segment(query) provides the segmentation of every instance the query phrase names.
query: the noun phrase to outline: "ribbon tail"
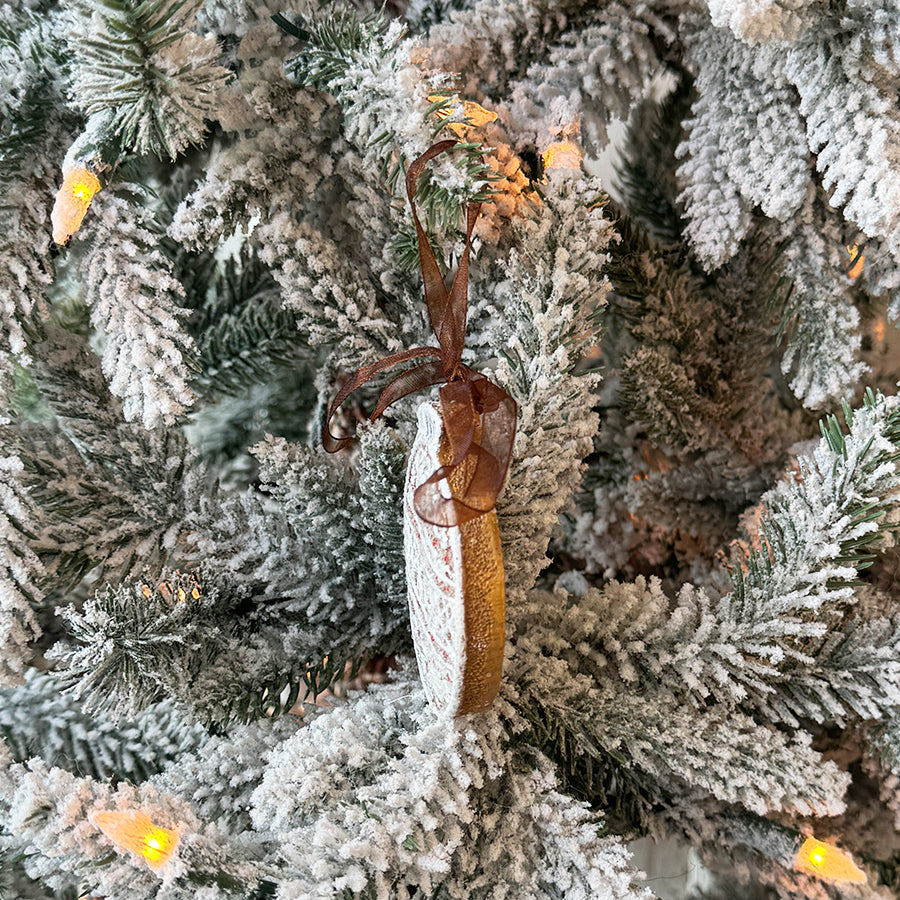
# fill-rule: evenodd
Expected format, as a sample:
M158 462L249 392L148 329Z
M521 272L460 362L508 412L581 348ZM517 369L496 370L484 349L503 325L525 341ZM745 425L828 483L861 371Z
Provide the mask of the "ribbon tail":
M469 204L466 214L466 232L464 250L451 288L448 292L426 233L418 216L414 200L417 190L418 181L427 163L437 156L455 146L458 142L454 140L445 140L434 145L410 165L406 177L406 187L418 240L418 252L424 284L426 302L431 326L440 346L448 380L455 375L460 362L465 339L467 311L467 296L469 261L471 250L471 236L481 209L481 204Z
M326 451L332 453L341 450L353 440L353 436L335 437L330 430L331 421L346 399L356 390L377 374L395 365L409 360L426 356L439 357L440 353L436 348L426 347L419 347L395 353L373 363L360 367L345 383L329 405L322 435L322 442Z
M375 421L388 407L401 398L435 384L442 383L444 379L443 364L437 361L420 364L399 374L384 388L369 421Z

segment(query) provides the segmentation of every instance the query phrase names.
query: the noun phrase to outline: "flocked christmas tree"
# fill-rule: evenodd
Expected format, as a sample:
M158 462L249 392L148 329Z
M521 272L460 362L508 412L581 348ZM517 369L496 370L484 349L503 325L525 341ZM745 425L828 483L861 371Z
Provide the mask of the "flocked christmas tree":
M697 898L887 898L900 895L900 519L900 356L900 2L892 0L363 0L8 0L0 10L0 896L15 900L252 900L650 898L656 893L630 857L640 836L688 847L707 873ZM615 176L592 174L617 133Z

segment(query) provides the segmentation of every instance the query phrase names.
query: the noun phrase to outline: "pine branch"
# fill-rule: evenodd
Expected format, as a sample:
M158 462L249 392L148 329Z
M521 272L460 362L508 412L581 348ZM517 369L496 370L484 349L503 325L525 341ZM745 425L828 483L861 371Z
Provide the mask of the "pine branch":
M36 346L35 379L56 417L52 427L20 422L2 429L5 445L19 454L24 467L22 481L33 499L35 516L33 548L46 567L43 589L62 594L73 589L87 572L95 568L109 579L126 578L148 568L161 568L182 537L180 524L190 497L204 477L204 472L193 463L182 436L178 432L152 433L123 421L120 407L110 395L97 360L79 337L48 327L46 341Z
M692 107L692 117L685 122L685 139L675 152L683 160L677 174L685 186L680 196L688 222L685 230L695 254L709 272L733 258L752 223L752 209L758 205L766 216L785 222L803 203L808 189L807 152L801 108L797 108L795 89L786 76L779 48L771 44L750 47L723 30L708 27L699 15L687 21L688 68L694 73L697 95Z
M747 242L745 252L709 277L679 247L659 245L639 224L621 214L616 224L623 240L611 246L608 274L614 288L614 309L633 340L619 339L622 408L630 420L641 424L655 442L682 451L736 450L757 465L780 447L779 433L785 426L786 413L771 402L768 371L776 334L770 310L784 295L782 249L764 229L756 229Z
M163 790L177 794L190 802L202 820L216 825L227 833L240 834L251 832L253 825L250 813L253 794L265 776L269 756L306 723L305 719L293 714L276 718L264 717L242 725L233 725L225 734L208 736L197 752L180 754L162 773L153 777L153 783ZM221 790L223 783L228 785L228 791Z
M364 166L378 172L391 191L397 190L408 164L441 137L455 137L446 125L447 113L462 105L446 79L429 79L421 68L410 62L412 45L397 22L388 25L380 12L359 19L355 11L340 7L315 17L306 17L293 24L282 18L277 21L305 42L304 51L284 64L288 77L333 94L344 112L346 137L364 154ZM445 233L457 226L460 207L469 202L480 202L490 199L491 167L482 160L483 148L477 144L459 142L455 153L436 162L420 183L416 201L426 224Z
M403 12L404 19L415 33L426 33L431 26L447 19L451 12L469 7L473 0L410 0Z
M161 704L148 708L142 716L117 726L95 712L89 713L67 695L62 694L62 685L55 675L29 669L21 686L0 692L0 739L5 740L15 760L21 763L38 756L49 766L59 766L79 775L101 780L125 780L139 784L188 751L196 751L207 736L202 730L179 719L170 703Z
M290 603L268 600L261 603L247 585L239 585L207 568L189 576L164 571L159 582L150 579L103 589L79 611L68 607L64 614L73 643L55 648L54 656L65 664L60 676L88 711L99 710L132 716L157 703L172 699L205 724L221 725L286 713L306 691L322 692L345 675L346 659L315 658L317 637L321 642L323 628L313 632L302 614L292 613ZM336 646L341 635L325 633Z
M674 22L659 11L661 4L630 4L614 0L601 4L585 4L584 10L577 10L577 4L570 4L570 14L579 24L557 35L546 14L541 39L548 42L544 55L520 73L521 81L514 85L513 94L526 93L529 103L540 103L544 121L553 117L554 106L559 107L561 98L566 98L567 118L563 125L578 121L587 146L595 151L609 144L608 126L615 120L626 122L643 98L653 79L665 71L661 51L675 40ZM543 143L545 124L536 127L538 141ZM521 48L517 47L517 64L521 65ZM668 120L677 125L679 119Z
M320 90L327 90L330 84L345 75L357 56L377 46L376 51L382 58L391 52L391 46L382 43L389 23L379 12L373 12L361 17L352 8L336 8L330 16L296 24L292 23L279 14L272 17L274 22L297 39L308 43L305 52L288 60L284 66L288 77L300 83L312 85Z
M868 719L892 715L900 699L897 624L878 618L868 621L848 618L858 571L870 563L881 533L894 527L891 512L897 496L896 460L900 421L896 401L870 394L861 410L846 412L847 434L834 418L823 423L823 437L812 455L798 459L799 474L785 480L761 499L760 534L756 547L733 561L733 592L717 599L688 584L670 601L656 579L589 590L583 597L560 603L543 594L521 612L525 619L551 615L552 629L574 646L592 648L584 663L595 676L647 687L661 683L678 695L689 694L699 706L712 702L750 708L770 719L796 726L799 718L844 722L849 714Z
M67 54L53 27L55 16L40 17L25 9L14 17L8 13L0 14L0 72L3 76L3 90L0 99L0 195L7 199L15 186L21 182L30 180L41 168L40 150L44 147L48 132L55 132L59 127L73 124L71 117L60 110L59 75L65 65Z
M190 331L197 336L199 377L193 383L207 401L223 394L236 396L253 385L264 383L279 369L297 367L309 354L298 328L297 313L283 308L275 280L256 255L251 255L244 249L239 260L232 258L216 268L212 278L204 285L206 297L202 308L196 312L190 324Z
M684 227L683 212L676 199L678 193L675 166L675 150L682 136L682 125L690 98L691 82L686 73L681 73L676 87L660 102L644 100L632 114L628 134L628 140L620 162L615 167L617 185L625 198L624 203L630 216L640 221L648 231L648 236L666 247L682 243ZM622 246L633 246L624 232ZM625 228L631 231L630 224L626 221Z
M196 399L189 385L190 369L196 368L194 344L183 325L188 312L180 306L185 290L174 278L172 262L159 250L152 213L138 205L137 199L106 192L94 202L99 209L79 235L88 242L82 264L86 270L86 302L91 309L91 324L103 334L102 366L113 394L122 399L125 419L141 421L147 429L174 423Z
M265 438L266 434L276 433L291 441L306 442L315 426L317 396L312 369L307 359L302 366L275 368L273 377L260 384L252 384L231 396L227 394L214 398L212 403L195 407L185 428L189 443L223 481L230 481L236 474L244 485L255 472L256 465L250 458L249 449ZM314 412L298 415L298 410Z
M805 118L806 139L832 206L842 208L843 216L873 237L885 237L895 256L900 248L900 200L891 185L896 172L896 163L886 149L900 136L900 119L891 103L893 86L899 74L895 63L888 62L890 54L884 54L881 62L893 70L887 82L873 76L880 66L859 57L857 48L861 37L869 32L869 19L850 17L829 23L830 27L816 30L816 39L803 41L786 56L783 70L799 92L799 111ZM830 91L854 97L853 109L849 110L829 100ZM855 159L854 165L848 168L844 160Z
M468 719L464 727L432 718L420 689L402 672L396 684L374 686L331 711L317 711L310 722L271 752L261 784L253 794L251 813L257 831L278 835L285 855L294 865L281 888L299 894L323 888L338 896L345 890L353 896L390 896L402 884L400 897L439 897L445 900L487 900L502 889L510 896L535 898L566 897L584 900L605 895L628 900L646 899L619 841L598 835L599 820L582 805L558 793L555 775L544 756L508 744L506 730L515 714L506 705L507 717L495 711ZM518 848L524 839L532 851L524 858Z
M562 636L521 624L515 642L517 651L508 674L520 692L517 705L523 718L535 724L544 723L543 730L534 734L535 743L562 767L571 767L578 755L592 755L602 768L605 757L614 756L625 768L634 766L663 783L673 778L704 790L725 803L739 803L761 814L781 809L806 815L833 815L843 810L843 795L850 778L809 747L810 737L800 733L793 738L758 725L752 719L725 706L698 710L665 691L623 692L618 684L605 683L588 674L577 650Z
M172 900L191 900L200 885L217 885L220 897L241 898L265 896L256 892L270 873L260 862L241 859L243 848L212 827L201 822L186 801L148 785L137 787L123 783L114 790L107 784L87 778L79 778L59 768L49 768L40 760L33 760L28 767L13 763L7 747L0 741L0 828L6 833L5 844L28 858L28 872L53 890L67 890L76 879L89 894L151 900L158 896L163 876ZM152 871L144 857L114 841L98 824L106 814L141 814L176 836L170 859L162 858L160 873Z
M252 218L258 217L265 223L285 210L294 213L299 205L318 206L317 193L335 176L332 155L340 157L347 149L339 133L340 123L332 111L333 103L326 95L292 86L284 79L271 78L267 42L255 53L249 52L248 68L243 71L244 99L254 104L243 119L230 127L236 133L228 140L217 141L201 179L179 205L169 229L169 235L190 250L214 249L239 228L249 234ZM328 154L321 153L323 145L329 148ZM333 212L340 212L341 204L337 204ZM255 242L258 237L254 232L250 239Z
M363 444L358 480L348 478L339 461L313 462L312 454L275 442L260 452L262 477L280 505L273 511L249 496L229 502L210 500L190 521L202 563L193 575L165 573L103 589L79 611L70 609L64 613L75 643L58 652L66 662L65 680L90 709L112 709L130 715L166 698L175 699L203 721L221 724L286 713L305 693L315 695L356 674L362 662L376 654L389 655L408 646L401 506L406 447L387 429L372 429ZM259 542L248 541L248 534L259 535Z
M785 273L791 280L790 291L783 306L778 338L786 338L786 347L781 363L782 372L791 377L790 387L797 398L809 409L820 409L855 391L868 368L860 359L861 343L860 314L854 302L854 293L848 286L848 262L852 262L842 237L842 226L838 216L826 206L826 196L820 192L811 196L802 209L782 230L787 240L784 253Z
M549 185L545 202L533 219L519 223L519 243L505 264L507 277L498 284L478 286L488 294L484 306L485 322L475 313L470 329L470 345L485 346L500 359L496 376L519 404L518 429L508 485L499 499L498 511L504 544L510 603L515 603L547 562L544 554L558 517L581 478L583 459L590 453L597 420L593 411L596 374L576 371L583 354L597 339L599 314L605 304L608 285L602 270L614 232L603 211L603 197L595 182L558 179Z
M31 606L44 599L39 585L45 575L44 569L34 549L35 524L38 518L33 501L24 488L23 463L17 456L0 456L0 549L0 627L0 685L6 686L17 683L21 680L30 652L30 643L40 635L41 630Z
M47 293L54 267L50 255L48 198L53 194L57 153L69 140L70 129L76 126L73 115L64 109L60 78L67 54L58 33L61 14L49 11L43 16L6 6L0 13L0 191L0 401L5 407L12 377L12 359L27 359L29 344L40 331L39 322L48 316Z
M89 117L101 112L111 112L108 128L108 141L118 143L122 150L174 158L189 145L202 143L206 118L213 115L216 93L230 76L228 71L215 64L220 51L215 40L189 31L201 0L102 0L102 11L95 17L95 6L86 0L71 0L83 17L83 27L69 43L73 54L72 91L81 109Z
M406 446L395 432L377 425L363 432L356 478L346 470L342 460L272 439L254 449L261 465L260 476L266 490L276 501L301 548L288 578L295 584L291 594L312 623L322 623L361 647L379 648L384 655L406 646L408 638L401 630L407 618L404 560L402 550L402 496L406 465Z
M415 335L422 344L426 325L424 310L420 316L411 316L408 309L387 311L383 308L381 292L362 274L356 261L338 245L316 229L306 224L298 224L290 214L278 214L257 228L256 237L262 244L261 260L272 267L272 273L281 288L283 307L295 315L299 329L311 347L326 346L331 350L328 369L353 371L361 364L404 348L403 337Z
M467 7L433 28L428 36L433 62L446 71L479 74L482 90L497 97L508 94L512 80L525 76L531 64L547 54L567 28L583 23L584 9L595 6L582 0L563 0L557 3L546 0L502 0L472 0Z
M856 582L856 571L870 566L881 528L887 524L884 517L897 493L895 467L900 441L900 413L894 400L868 391L862 407L854 412L845 404L846 435L837 418L829 415L821 424L823 437L812 456L798 458L798 477L791 477L763 497L764 512L760 524L760 546L749 554L745 567L735 568L735 601L740 609L757 609L771 602L782 591L810 593L805 605L815 611L827 612L831 604L843 605L849 598L849 590Z

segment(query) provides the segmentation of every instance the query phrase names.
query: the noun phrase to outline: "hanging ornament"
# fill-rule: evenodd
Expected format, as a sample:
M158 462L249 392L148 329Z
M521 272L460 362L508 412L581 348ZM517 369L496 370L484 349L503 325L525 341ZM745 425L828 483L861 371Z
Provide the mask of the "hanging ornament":
M393 402L415 391L439 383L439 405L423 404L419 413L420 432L411 451L404 501L404 528L408 590L415 648L426 693L433 705L454 716L488 709L499 689L505 633L505 604L502 557L495 505L510 463L516 424L516 403L505 391L461 362L466 329L468 269L472 233L481 204L468 206L465 247L452 286L448 292L414 204L418 177L431 159L456 145L453 140L437 143L409 166L406 185L418 238L418 249L430 322L439 347L418 347L396 353L359 369L345 384L329 407L323 438L324 449L334 453L352 440L331 435L329 422L348 396L373 376L398 363L431 357L396 376L383 391L370 418L373 422Z
M102 811L93 813L89 820L118 847L136 854L154 871L158 871L171 859L177 848L179 841L179 834L177 830L163 827L154 822L149 816L139 811L127 810L123 811Z
M404 493L404 542L409 606L415 651L427 698L437 708L458 715L489 709L500 686L505 638L505 601L503 559L496 511L491 511L463 522L457 527L440 527L424 520L415 509L415 493L420 485L449 462L450 449L438 406L427 401L419 407L417 436L410 454ZM443 497L449 497L463 485L459 469L438 485Z
M51 222L53 230L53 239L57 244L64 245L78 230L94 196L101 188L100 180L91 170L82 166L65 169L63 183L56 197L51 216Z
M857 867L849 854L833 845L816 839L810 835L804 841L800 847L794 860L794 869L832 883L866 883L867 879L865 873Z

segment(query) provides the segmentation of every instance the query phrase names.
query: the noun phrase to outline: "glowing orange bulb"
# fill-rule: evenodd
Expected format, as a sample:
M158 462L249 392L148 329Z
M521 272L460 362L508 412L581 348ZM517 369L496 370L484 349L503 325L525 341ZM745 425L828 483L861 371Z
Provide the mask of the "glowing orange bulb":
M580 149L573 141L558 141L549 145L542 155L542 159L545 170L554 169L580 169L583 154Z
M50 220L53 227L53 240L58 244L65 244L74 233L78 230L94 196L101 188L100 181L94 173L84 168L75 168L64 173L63 183L56 197Z
M434 115L443 120L457 114L461 105L465 121L459 122L448 122L447 126L460 138L465 138L466 129L485 125L498 119L497 113L485 109L475 102L466 100L461 103L457 102L452 105L436 111ZM428 95L427 99L433 103L446 98L436 94Z
M798 851L794 861L794 869L830 882L842 882L865 883L867 879L865 873L855 865L850 855L833 845L819 841L810 835L805 840Z
M160 827L156 827L144 836L142 849L140 853L149 864L161 864L171 855L176 837L174 833Z
M177 830L165 828L157 824L144 813L127 811L117 811L97 812L90 817L93 824L120 848L136 854L153 870L158 870L172 857L179 843L179 834Z
M865 248L861 248L856 244L851 245L847 245L846 248L851 258L851 266L847 272L848 277L855 280L862 272L864 267L865 257L862 252Z

